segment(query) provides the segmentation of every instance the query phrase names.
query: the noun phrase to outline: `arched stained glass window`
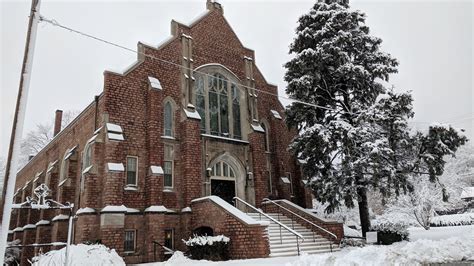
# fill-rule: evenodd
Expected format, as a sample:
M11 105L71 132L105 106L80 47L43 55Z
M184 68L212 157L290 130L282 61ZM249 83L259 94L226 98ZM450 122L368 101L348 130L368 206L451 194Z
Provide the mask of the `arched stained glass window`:
M195 75L196 81L194 86L195 100L195 106L201 117L201 131L213 135L240 139L242 138L241 121L241 107L240 100L242 95L237 84L227 77L219 73L202 74L198 73Z

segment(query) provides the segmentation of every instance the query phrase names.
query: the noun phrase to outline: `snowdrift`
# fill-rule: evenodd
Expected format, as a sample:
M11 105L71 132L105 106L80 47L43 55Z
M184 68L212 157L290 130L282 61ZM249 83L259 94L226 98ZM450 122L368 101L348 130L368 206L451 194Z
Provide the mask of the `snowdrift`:
M90 245L80 244L78 245L71 245L70 250L69 261L71 266L80 266L84 265L93 266L111 265L118 266L125 265L123 259L118 255L114 249L110 249L103 245ZM64 247L63 249L51 251L40 256L34 258L34 266L46 265L55 266L59 266L64 265L66 248Z

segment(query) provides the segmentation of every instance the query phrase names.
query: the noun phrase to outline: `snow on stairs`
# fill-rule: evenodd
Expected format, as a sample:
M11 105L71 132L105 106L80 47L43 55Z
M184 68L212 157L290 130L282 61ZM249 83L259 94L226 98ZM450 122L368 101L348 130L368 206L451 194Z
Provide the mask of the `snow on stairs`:
M296 222L285 216L281 214L273 213L265 213L300 234L305 238L304 243L300 238L300 253L314 254L321 253L331 252L331 243L332 245L332 251L340 251L339 246L335 244L315 232L313 238L313 232L309 229ZM270 257L294 256L298 256L297 243L297 237L285 229L281 227L281 240L280 237L280 226L261 214L257 213L246 213L256 220L270 221L270 224L268 228L270 249Z

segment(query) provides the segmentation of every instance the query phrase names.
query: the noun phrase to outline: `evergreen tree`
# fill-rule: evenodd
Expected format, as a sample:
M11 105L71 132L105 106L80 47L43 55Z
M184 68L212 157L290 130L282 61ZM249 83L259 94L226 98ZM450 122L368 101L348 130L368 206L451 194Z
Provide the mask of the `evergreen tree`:
M397 72L398 61L380 50L381 39L370 35L369 29L365 24L365 13L349 10L348 1L318 1L310 11L299 19L299 25L296 30L297 35L290 47L290 51L295 57L284 66L288 69L284 79L288 82L287 94L296 101L287 109L287 122L289 126L298 130L300 134L295 139L291 147L297 156L307 162L303 168L305 175L312 177L311 187L317 200L327 204L327 211L332 212L343 203L348 207L354 207L354 200L358 201L359 211L363 233L369 230L370 224L367 200L367 189L371 188L378 189L384 197L410 191L414 188L408 180L408 175L428 173L432 182L442 173L444 165L443 155L453 154L458 147L466 142L466 138L461 136L453 129L440 126L431 126L427 134L419 133L411 134L406 120L413 117L411 94L405 93L398 94L384 87L382 82L388 80L390 74Z

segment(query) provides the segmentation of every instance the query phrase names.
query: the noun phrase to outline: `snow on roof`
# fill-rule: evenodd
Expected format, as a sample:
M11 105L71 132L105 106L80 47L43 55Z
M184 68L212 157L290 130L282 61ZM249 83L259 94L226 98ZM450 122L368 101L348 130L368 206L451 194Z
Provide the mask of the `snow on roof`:
M24 231L26 229L35 229L36 227L36 225L32 224L28 224L24 226L23 227Z
M279 112L275 110L270 110L274 117L278 119L282 119L282 118Z
M52 221L54 222L55 221L68 220L69 218L69 216L62 214L60 214L58 215L54 217L53 217Z
M86 208L81 208L77 210L76 215L85 214L89 214L97 212L92 208L88 207L84 207Z
M198 202L208 200L210 200L228 212L228 213L237 218L241 221L248 225L262 225L261 223L255 220L243 212L233 206L219 197L215 196L208 196L206 197L205 197L194 199L190 202Z
M286 177L281 177L281 180L284 182L282 183L290 184L290 180Z
M160 205L155 205L151 206L147 208L146 208L144 212L156 212L160 213L169 212L175 212L172 210L170 210L165 207L166 206Z
M69 178L65 178L65 179L61 181L58 185L58 187L61 187L68 179Z
M190 111L185 108L183 109L187 117L187 118L198 119L196 120L201 120L201 118L198 112L194 110L192 111Z
M122 141L124 140L124 138L122 134L112 133L113 132L108 132L107 135L109 140Z
M155 89L161 90L163 89L159 80L156 78L149 76L148 79L150 86Z
M150 167L150 173L153 175L163 175L164 173L164 172L161 166L157 166L153 165L151 166Z
M89 172L93 167L93 165L91 165L89 166L82 171L82 174L85 174Z
M305 186L308 182L308 180L301 180L301 181Z
M68 160L74 153L74 152L77 147L77 145L68 150L64 158L64 160Z
M51 162L48 167L47 172L48 173L52 171L57 163L57 160L56 160L52 162Z
M98 136L97 134L95 135L88 140L87 143L87 144L95 142L95 141Z
M13 232L22 232L23 230L23 228L22 227L18 227L14 229L13 228Z
M245 56L242 58L250 61L254 61L253 60L251 57Z
M189 35L187 35L183 33L182 32L181 36L186 38L189 39L194 39Z
M192 212L192 209L190 207L186 207L181 210L182 213L188 212Z
M127 207L126 207L123 205L118 206L110 205L105 207L101 210L101 213L123 213L127 212Z
M461 193L461 199L463 199L474 198L474 187L467 187L463 188L463 189Z
M101 131L103 127L102 126L100 127L99 128L95 130L93 134L96 135Z
M109 172L123 172L125 169L123 164L121 163L107 163L107 168Z
M261 132L261 133L265 133L265 130L260 126L262 125L256 124L258 125L251 124L252 127L254 131Z
M35 175L35 179L34 177L33 182L36 182L40 177L43 172L39 172Z
M108 132L123 133L123 131L120 125L115 124L111 123L106 123L106 127L107 131Z
M50 223L50 221L45 220L41 220L39 221L35 224L36 226L45 225L49 225Z
M138 213L141 212L137 209L133 208L127 208L127 213Z

